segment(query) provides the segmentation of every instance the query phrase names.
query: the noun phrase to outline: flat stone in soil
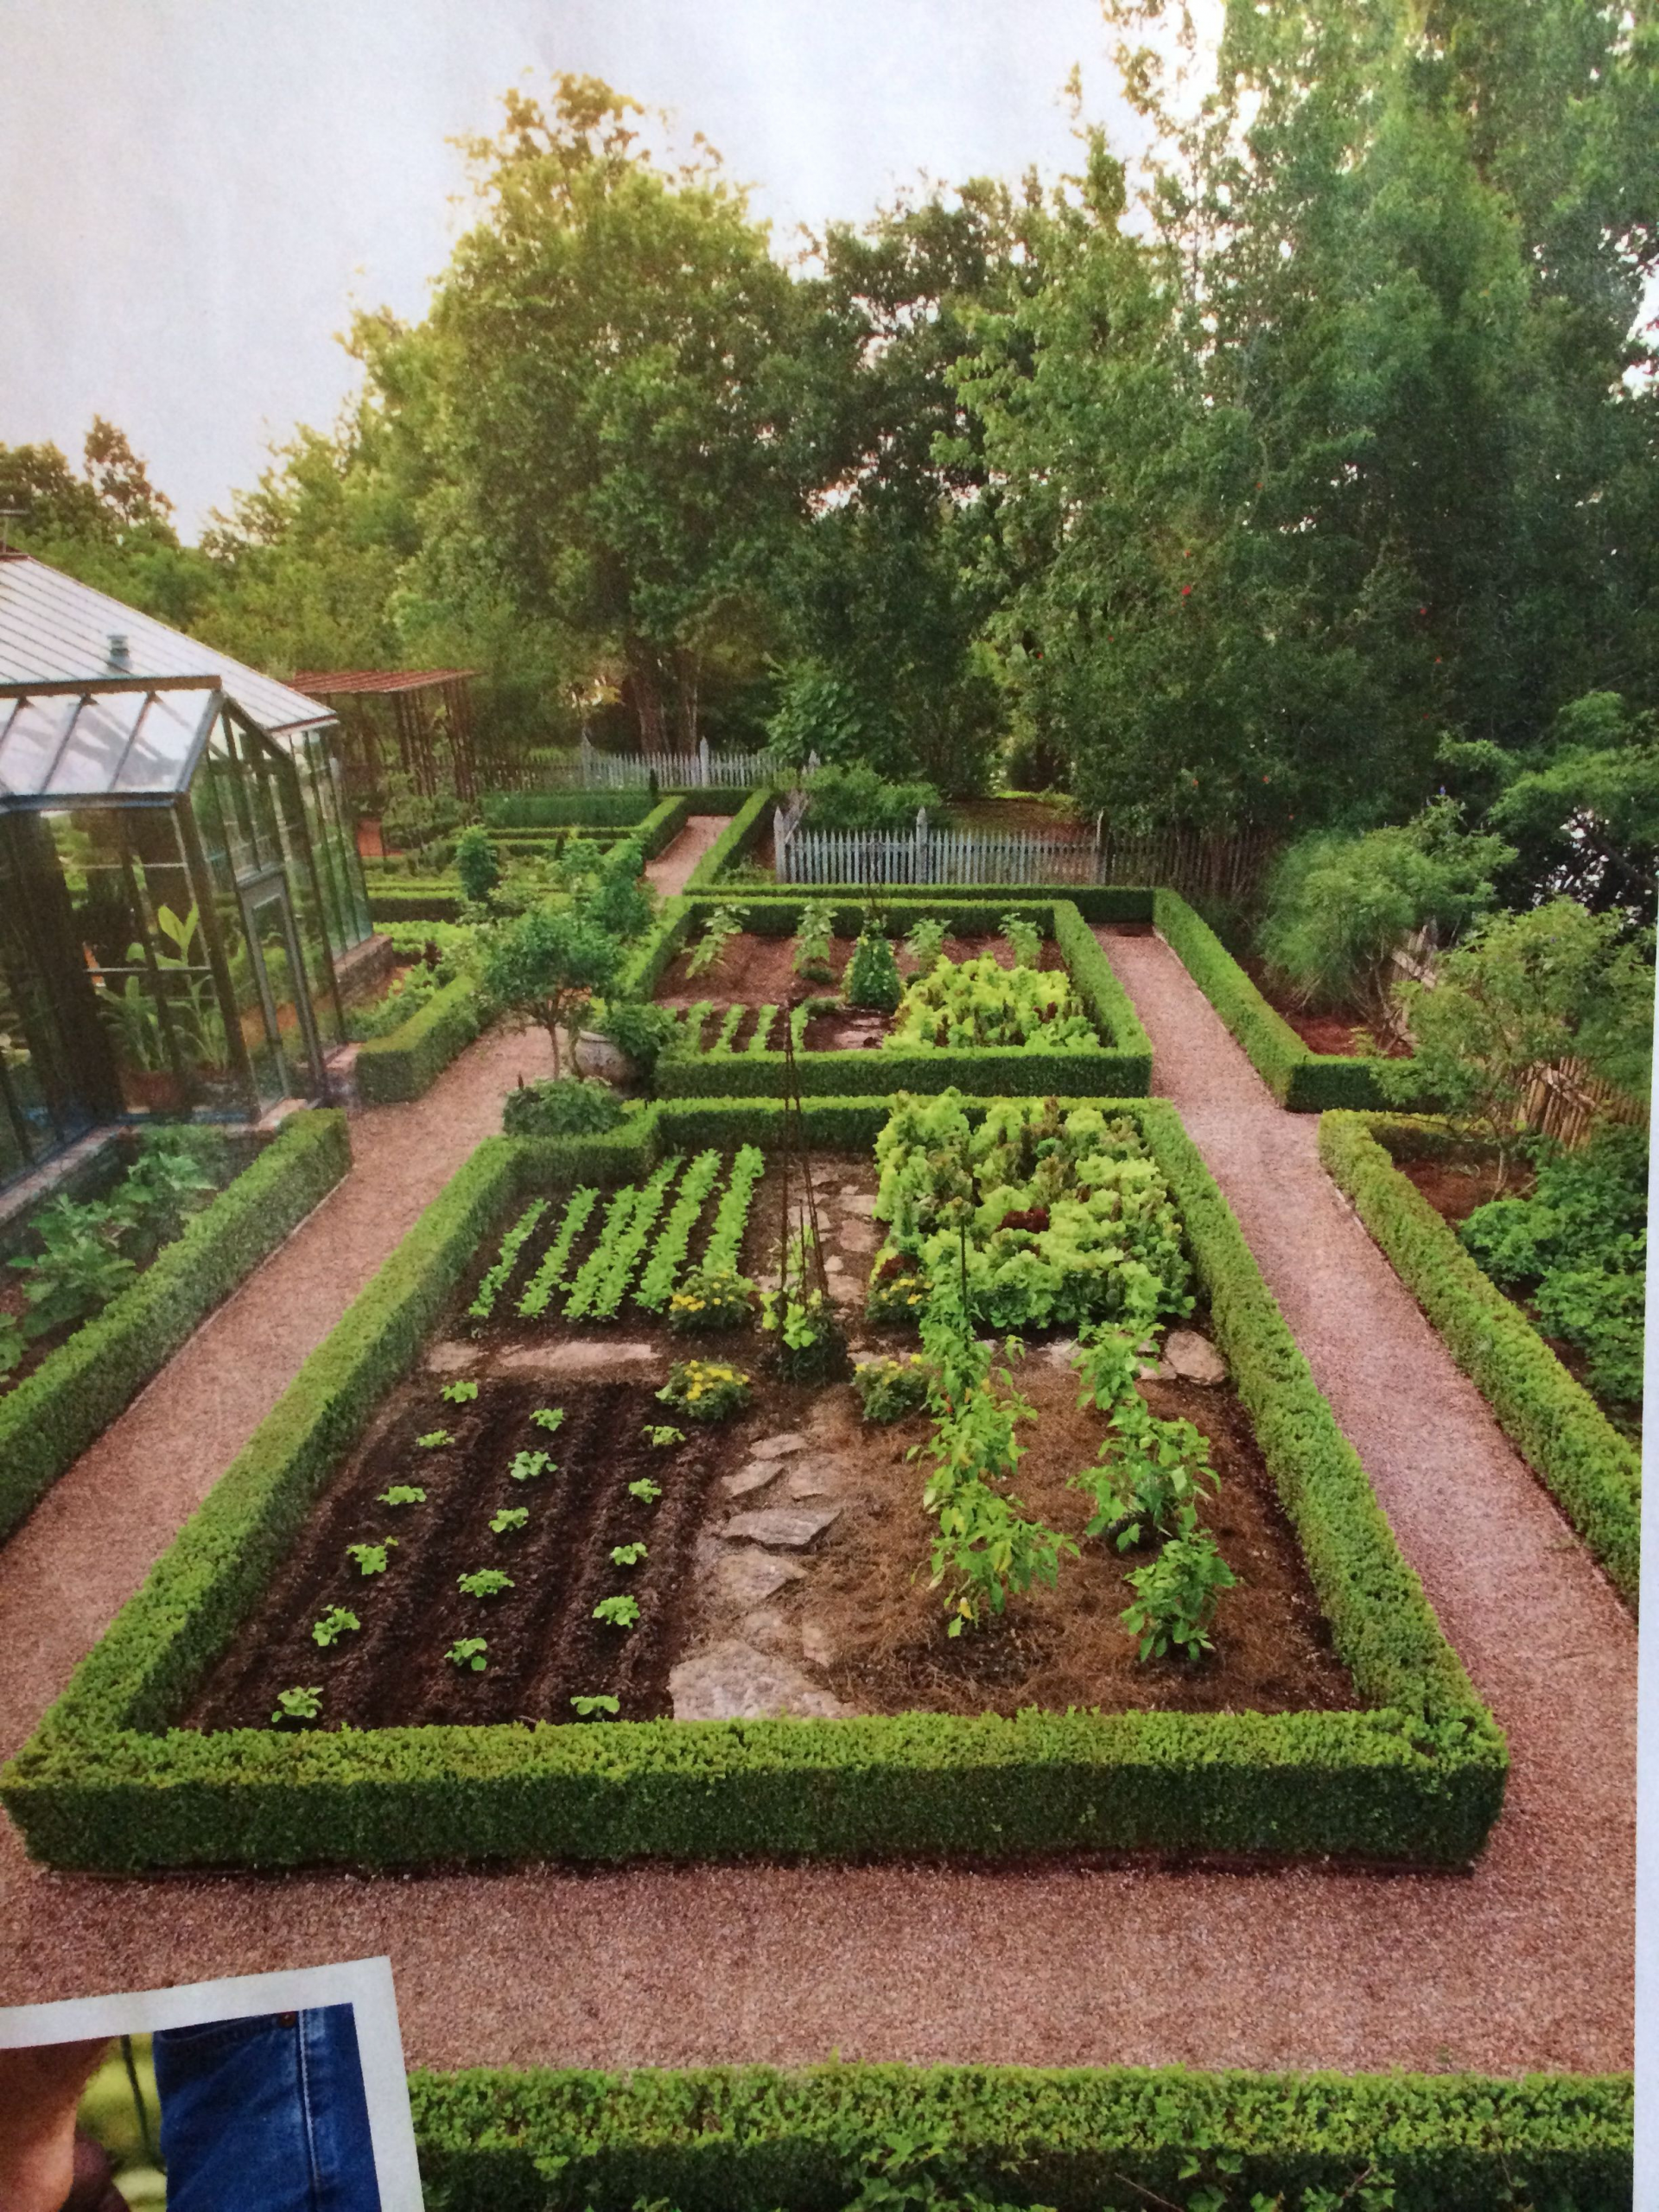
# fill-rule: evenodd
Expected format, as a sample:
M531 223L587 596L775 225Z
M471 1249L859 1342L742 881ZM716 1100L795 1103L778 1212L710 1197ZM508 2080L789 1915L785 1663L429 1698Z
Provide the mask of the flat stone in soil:
M721 1488L734 1499L747 1495L775 1480L780 1471L778 1462L752 1461L736 1473L721 1478Z
M721 1534L729 1538L746 1539L769 1548L800 1550L810 1543L838 1518L842 1509L839 1506L818 1507L775 1507L738 1515L728 1520Z
M426 1356L425 1364L429 1371L439 1374L458 1373L476 1365L480 1357L478 1346L448 1339L433 1346Z
M836 1242L843 1252L856 1256L868 1255L874 1251L876 1241L874 1229L869 1223L861 1220L849 1220L842 1224L836 1233Z
M662 1357L658 1348L645 1342L590 1339L519 1347L501 1354L495 1363L497 1370L504 1374L565 1376L601 1376L619 1370L658 1366Z
M1191 1330L1174 1330L1168 1334L1164 1347L1164 1363L1176 1378L1208 1387L1217 1386L1226 1382L1229 1371L1226 1363L1208 1338Z
M841 1471L831 1461L798 1469L789 1477L786 1487L789 1497L795 1501L840 1496L844 1487Z
M761 1605L788 1582L804 1578L804 1569L798 1564L753 1546L727 1552L717 1560L713 1569L713 1590L715 1599L729 1607L748 1609Z
M739 1639L728 1639L693 1656L671 1670L670 1687L677 1720L706 1720L787 1716L831 1718L842 1714L842 1704L785 1659L760 1651Z
M794 1625L786 1616L773 1607L760 1607L746 1615L740 1624L741 1635L745 1641L760 1649L773 1652L787 1651L795 1648L798 1640Z
M824 1623L809 1618L802 1626L800 1635L801 1651L807 1662L816 1667L827 1669L835 1664L837 1647L832 1634Z
M805 1449L809 1440L801 1432L789 1432L759 1440L750 1447L752 1458L758 1459L773 1459Z

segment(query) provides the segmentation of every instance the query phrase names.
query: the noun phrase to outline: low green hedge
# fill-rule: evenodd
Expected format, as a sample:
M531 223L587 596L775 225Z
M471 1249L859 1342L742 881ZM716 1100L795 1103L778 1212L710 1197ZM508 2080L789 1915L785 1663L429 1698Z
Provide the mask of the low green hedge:
M1434 1155L1446 1148L1445 1127L1378 1116L1334 1112L1322 1117L1318 1137L1321 1160L1464 1370L1474 1382L1516 1449L1539 1477L1632 1608L1638 1603L1641 1473L1640 1455L1618 1432L1515 1304L1485 1275L1456 1235L1395 1165L1396 1158Z
M1371 1063L1363 1058L1314 1053L1271 1005L1198 913L1175 892L1160 888L1154 894L1154 924L1281 1103L1293 1111L1321 1112L1328 1109L1382 1108L1388 1103L1378 1086Z
M587 828L631 828L643 823L660 802L645 785L621 789L518 793L486 793L481 800L481 815L486 827L505 829L574 826Z
M461 899L457 879L440 878L423 882L417 880L367 886L369 912L375 925L425 921L456 922L461 918Z
M1039 2202L1068 2212L1187 2206L1198 2198L1218 2212L1274 2203L1290 2212L1319 2190L1325 2205L1391 2202L1396 2212L1505 2212L1526 2203L1559 2212L1628 2212L1632 2185L1633 2087L1630 2075L1491 2078L1466 2075L1198 2072L1179 2068L918 2067L854 2063L784 2070L754 2065L621 2074L548 2069L410 2072L409 2088L428 2212L631 2212L645 2202L700 2212L841 2212L875 2172L891 2177L893 2204L916 2202L900 2186L930 2177L944 2191L1001 2205Z
M0 1400L0 1540L12 1533L52 1484L88 1448L206 1319L321 1200L350 1167L350 1147L344 1114L330 1110L295 1114L253 1162L185 1226L182 1236L159 1253L149 1268Z
M355 1066L359 1094L366 1104L409 1103L422 1096L457 1056L479 1036L486 1020L483 1003L471 979L462 976L436 992L416 1014L388 1035L360 1045Z
M722 872L745 856L760 841L770 822L775 795L770 788L759 788L749 793L727 825L693 869L685 887L688 892L712 888L716 885Z
M832 1050L798 1054L793 1062L802 1096L859 1095L876 1079L892 1089L932 1094L953 1086L972 1094L1008 1096L1145 1095L1150 1086L1152 1045L1090 928L1071 900L1006 900L997 909L965 905L949 907L925 897L884 908L886 927L900 933L918 918L939 917L968 935L995 933L1001 914L1017 910L1056 941L1084 1006L1109 1040L1103 1051L1037 1052L1020 1046L961 1051ZM662 1098L782 1096L786 1078L785 1056L779 1051L733 1054L671 1049L658 1060L655 1087ZM655 939L644 948L631 985L644 993L652 989L715 902L688 897L664 917ZM799 900L743 903L747 921L763 924L756 934L792 935L799 917ZM856 910L838 911L849 935L861 925Z
M573 1145L493 1139L482 1146L359 1297L1 1776L0 1795L35 1856L58 1866L125 1872L160 1866L638 1858L1002 1856L1078 1848L1313 1855L1459 1866L1477 1855L1501 1803L1508 1761L1501 1735L1469 1684L1258 1272L1240 1230L1171 1107L1160 1101L1114 1102L1137 1118L1183 1211L1199 1281L1342 1656L1368 1708L1290 1714L1046 1712L968 1719L922 1713L844 1719L230 1732L167 1732L266 1586L323 1484L365 1430L479 1249L528 1192L603 1170L628 1176L669 1143L765 1141L782 1128L780 1103L749 1098L721 1107L647 1107L625 1129ZM870 1097L805 1109L810 1141L868 1140L887 1102Z

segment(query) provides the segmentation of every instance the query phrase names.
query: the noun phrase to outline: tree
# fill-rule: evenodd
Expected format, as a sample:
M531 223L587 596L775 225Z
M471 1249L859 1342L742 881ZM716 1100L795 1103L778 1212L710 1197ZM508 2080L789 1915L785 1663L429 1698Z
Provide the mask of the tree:
M495 933L486 950L481 972L485 991L496 1006L523 1026L543 1027L550 1040L556 1078L562 1072L561 1035L567 1037L573 1060L576 1034L590 1000L614 989L625 953L621 941L578 909L535 908Z
M1595 915L1564 897L1528 912L1496 917L1439 963L1433 983L1402 986L1414 1046L1413 1061L1376 1063L1379 1081L1407 1103L1421 1087L1497 1148L1501 1179L1526 1131L1529 1096L1541 1070L1573 1058L1630 1095L1645 1095L1652 1055L1655 983L1653 966L1627 936L1617 914Z
M0 506L22 510L5 523L7 541L94 587L175 626L194 626L212 601L215 582L211 563L192 549L181 546L171 519L171 501L154 486L124 431L96 415L84 441L82 473L77 476L61 451L53 444L0 448Z
M656 165L629 121L645 111L594 79L557 76L550 105L510 92L500 137L470 145L488 212L460 244L434 307L454 467L469 528L518 607L585 640L592 668L617 664L645 747L697 744L706 680L732 661L759 670L770 625L769 577L802 500L787 459L781 372L795 308L791 282L709 148L674 169Z

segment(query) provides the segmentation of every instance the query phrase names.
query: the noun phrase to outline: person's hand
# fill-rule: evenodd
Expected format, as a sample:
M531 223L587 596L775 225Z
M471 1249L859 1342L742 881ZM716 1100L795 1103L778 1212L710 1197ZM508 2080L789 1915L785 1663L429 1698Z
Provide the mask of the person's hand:
M73 2183L75 2117L84 2089L110 2047L109 2038L0 2050L0 2212L59 2212Z

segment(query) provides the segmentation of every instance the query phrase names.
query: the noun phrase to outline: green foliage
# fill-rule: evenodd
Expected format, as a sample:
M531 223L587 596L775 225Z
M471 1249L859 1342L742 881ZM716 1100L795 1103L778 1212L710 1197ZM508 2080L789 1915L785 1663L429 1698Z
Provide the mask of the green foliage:
M1320 1158L1463 1369L1480 1390L1512 1444L1538 1475L1633 1608L1637 1599L1640 1546L1640 1467L1638 1456L1550 1351L1522 1313L1487 1280L1448 1226L1396 1167L1377 1138L1384 1138L1407 1157L1432 1141L1433 1125L1334 1113L1323 1118L1319 1130Z
M971 1052L988 1046L1018 1047L1038 1052L1089 1052L1100 1050L1100 1038L1064 973L1043 973L1026 965L1006 969L990 954L957 963L940 962L929 973L913 978L905 989L894 1026L882 1043L883 1051L912 1052L938 1049Z
M597 1079L574 1077L521 1083L505 1094L502 1118L504 1133L512 1136L556 1136L602 1134L618 1126L625 1117L625 1105L609 1084Z
M385 1492L378 1495L377 1501L395 1507L422 1503L426 1501L427 1492L423 1487L404 1484L394 1484Z
M587 1185L575 1192L566 1205L558 1230L518 1302L517 1312L524 1318L537 1318L547 1311L556 1294L566 1286L573 1250L598 1204L601 1193L597 1186Z
M865 831L898 833L913 829L918 811L925 809L937 817L942 805L939 791L926 781L889 783L874 768L863 765L829 766L818 769L808 779L809 804L807 820L812 829L830 831Z
M610 1556L613 1564L630 1568L647 1557L647 1547L642 1542L636 1541L612 1548Z
M306 1721L320 1717L323 1694L321 1687L302 1687L296 1686L277 1693L277 1707L270 1716L273 1726L290 1721Z
M587 1719L600 1715L613 1717L620 1712L620 1700L612 1694L578 1694L571 1696L570 1704L580 1718Z
M550 1433L556 1432L566 1418L563 1408L541 1408L533 1410L528 1417L532 1424Z
M418 1447L428 1449L434 1449L453 1445L455 1440L454 1434L446 1429L441 1428L423 1433L415 1440Z
M555 1465L547 1452L525 1450L514 1454L508 1471L510 1478L519 1482L537 1479Z
M469 1318L483 1322L490 1318L499 1294L505 1288L518 1266L519 1256L547 1208L548 1200L538 1198L531 1201L501 1238L497 1259L483 1276L478 1290L467 1309Z
M625 1632L637 1624L641 1609L637 1599L626 1595L613 1595L600 1600L594 1609L593 1618Z
M655 1394L658 1401L699 1423L715 1423L727 1420L747 1404L751 1395L749 1376L726 1363L694 1360L672 1363L667 1383Z
M744 912L734 901L720 900L707 911L701 936L687 959L687 974L697 977L720 963L731 940L744 933Z
M642 1187L626 1186L617 1193L607 1210L598 1243L576 1275L563 1311L566 1319L613 1320L619 1317L636 1268L682 1162L677 1154L658 1165Z
M525 1507L500 1509L492 1516L488 1525L492 1533L504 1535L520 1532L526 1527L529 1518L529 1509Z
M464 898L470 905L483 906L501 880L502 870L499 853L484 827L474 824L462 830L456 845L454 863Z
M1414 931L1432 925L1442 943L1454 938L1495 902L1492 878L1516 855L1499 838L1462 834L1456 803L1441 799L1410 823L1349 838L1335 833L1319 833L1293 844L1272 873L1257 943L1265 959L1305 1006L1338 1011L1358 1007L1378 1027L1387 1020L1394 989L1390 956Z
M446 1068L479 1036L484 1022L484 1007L473 976L463 974L438 991L390 1034L365 1042L359 1051L355 1073L364 1103L375 1105L409 1103L423 1096Z
M1173 1649L1190 1661L1213 1646L1210 1630L1221 1592L1236 1585L1236 1578L1221 1559L1215 1538L1207 1529L1196 1529L1173 1537L1150 1562L1131 1572L1128 1578L1137 1595L1121 1617L1126 1629L1139 1638L1139 1658L1162 1657Z
M336 1605L328 1609L313 1625L311 1632L313 1639L320 1647L329 1648L337 1642L342 1634L359 1630L361 1624L359 1617L346 1608Z
M573 1056L575 1037L591 999L615 990L625 954L620 939L582 911L542 907L531 911L494 932L486 948L480 970L484 990L496 1008L523 1024L543 1027L551 1043L556 1077L562 1070L561 1039Z
M663 1495L661 1487L649 1478L642 1478L631 1482L627 1486L629 1494L645 1503L652 1503Z
M1505 1163L1526 1128L1529 1097L1541 1069L1574 1056L1618 1086L1645 1096L1652 1054L1654 982L1652 963L1626 938L1619 915L1592 915L1571 899L1559 899L1526 912L1496 917L1438 963L1433 988L1408 982L1401 988L1416 1046L1415 1069L1446 1110L1493 1145ZM1385 1061L1376 1070L1382 1088L1398 1103L1408 1103L1415 1085Z
M350 1166L349 1140L343 1114L315 1111L294 1116L248 1168L186 1223L146 1270L0 1398L0 1538L16 1526L52 1483L85 1451L212 1312L319 1203Z
M686 1441L684 1432L671 1425L646 1424L644 1432L647 1443L655 1449L671 1448Z
M843 981L843 992L848 1005L891 1014L897 1010L905 991L892 947L885 937L876 932L866 932L857 941Z
M458 1405L475 1402L479 1395L479 1383L474 1380L462 1378L442 1385L439 1395L447 1403Z
M998 926L1000 933L1007 938L1013 950L1017 967L1035 969L1041 958L1042 934L1030 917L1011 910L999 918Z
M487 1640L480 1637L457 1639L444 1653L446 1660L459 1669L484 1672L487 1664Z
M483 1568L462 1573L457 1577L457 1586L468 1597L486 1598L496 1596L516 1586L513 1580L502 1570L495 1568Z
M855 1366L851 1378L864 1421L883 1425L899 1421L920 1409L927 1402L931 1371L925 1360L919 1353L859 1361Z
M604 1009L596 1024L599 1033L613 1044L632 1061L640 1075L648 1080L654 1072L658 1057L671 1040L676 1028L671 1010L645 1001L613 995L605 1001Z
M658 1234L634 1294L634 1303L643 1310L661 1314L667 1306L683 1273L690 1237L720 1178L721 1154L712 1147L700 1154L686 1172L666 1222Z
M810 899L803 903L796 927L796 943L791 963L794 973L804 981L828 982L833 979L831 959L834 934L835 909L832 901Z
M949 925L944 920L937 917L924 917L912 923L905 938L906 946L919 973L925 973L931 969L942 955Z
M360 1575L365 1579L385 1573L388 1568L390 1550L397 1547L398 1539L386 1538L377 1543L359 1541L346 1547L346 1556L355 1564Z

